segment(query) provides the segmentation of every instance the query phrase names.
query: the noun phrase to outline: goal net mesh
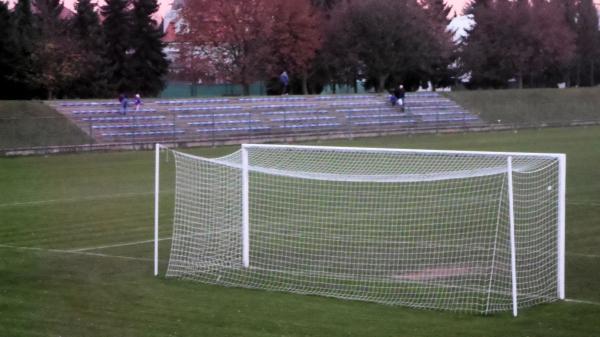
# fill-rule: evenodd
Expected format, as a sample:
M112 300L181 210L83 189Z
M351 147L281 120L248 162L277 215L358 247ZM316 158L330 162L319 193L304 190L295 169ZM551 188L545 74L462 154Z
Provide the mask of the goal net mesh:
M249 266L244 268L242 252L243 191L241 151L217 159L207 159L173 151L176 165L176 186L172 244L167 276L226 286L264 289L424 308L480 313L511 310L511 262L507 156L468 153L404 152L355 149L274 147L251 147L247 148L248 168L249 240ZM558 159L553 157L512 155L518 306L525 307L557 299Z

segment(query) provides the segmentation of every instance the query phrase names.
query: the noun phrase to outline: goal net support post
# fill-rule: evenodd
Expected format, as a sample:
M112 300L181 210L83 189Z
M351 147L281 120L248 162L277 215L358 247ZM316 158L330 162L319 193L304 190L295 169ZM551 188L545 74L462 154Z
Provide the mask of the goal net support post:
M243 144L241 150L220 158L204 158L173 151L176 166L174 219L171 251L166 276L228 286L275 290L414 307L486 314L510 310L516 317L518 309L565 298L564 282L566 159L564 154L414 150ZM158 234L159 148L157 144L156 156L155 213L155 274L158 274Z

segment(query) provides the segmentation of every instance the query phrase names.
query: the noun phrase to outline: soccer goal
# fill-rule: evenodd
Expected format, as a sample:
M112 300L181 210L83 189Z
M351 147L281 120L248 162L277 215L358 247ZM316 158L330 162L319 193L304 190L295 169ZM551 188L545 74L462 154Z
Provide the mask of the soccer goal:
M518 309L564 298L565 214L565 186L566 158L564 154L451 151L244 144L238 152L219 158L204 158L173 151L176 170L172 243L166 276L232 287L254 288L368 301L413 307L485 314L511 310L516 317ZM156 147L156 219L158 214L159 145ZM155 236L158 245L158 224L156 220Z

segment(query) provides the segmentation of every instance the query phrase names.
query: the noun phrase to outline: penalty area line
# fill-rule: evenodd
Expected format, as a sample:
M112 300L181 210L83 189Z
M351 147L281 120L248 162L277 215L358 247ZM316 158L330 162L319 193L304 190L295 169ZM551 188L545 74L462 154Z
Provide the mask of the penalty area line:
M576 256L592 258L600 258L600 255L591 254L577 253L569 253L567 252L566 256Z
M600 306L600 302L596 302L587 300L582 300L566 298L565 301L567 302L579 304L584 304Z
M153 195L155 192L132 192L130 193L119 193L111 194L95 195L83 197L69 198L48 199L42 200L34 200L17 202L1 203L0 208L7 207L32 206L59 203L75 203L79 202L101 200L110 199L127 198ZM173 192L167 191L160 191L160 195L169 194L173 194Z
M71 252L83 252L93 250L97 250L110 248L121 247L138 245L155 242L154 241L154 239L149 239L151 240L147 240L131 242L122 243L107 245L91 247L87 247L75 249L71 249L67 251ZM171 237L167 237L165 238L161 238L157 241L163 241L172 239Z
M24 247L2 244L0 244L0 248L6 248L18 250L23 250L45 252L61 254L69 254L76 255L89 256L109 258L129 260L138 261L151 262L155 260L149 258L143 258L127 256L114 255L98 253L86 252L75 251L55 249L49 249L37 247Z

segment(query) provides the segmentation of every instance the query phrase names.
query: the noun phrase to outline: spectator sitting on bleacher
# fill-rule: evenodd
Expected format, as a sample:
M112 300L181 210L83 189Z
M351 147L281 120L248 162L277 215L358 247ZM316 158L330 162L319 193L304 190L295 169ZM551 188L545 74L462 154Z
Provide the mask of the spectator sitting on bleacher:
M399 104L401 108L403 112L404 110L404 106L405 90L402 84L400 84L394 91L392 97L395 99L392 101L392 105L393 105Z

